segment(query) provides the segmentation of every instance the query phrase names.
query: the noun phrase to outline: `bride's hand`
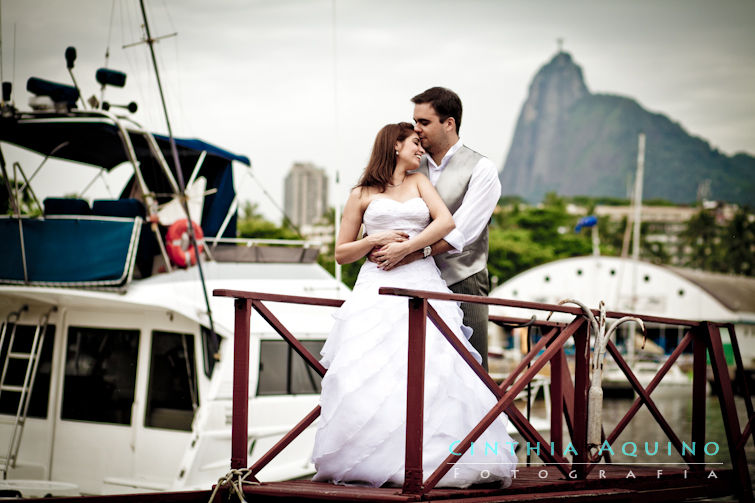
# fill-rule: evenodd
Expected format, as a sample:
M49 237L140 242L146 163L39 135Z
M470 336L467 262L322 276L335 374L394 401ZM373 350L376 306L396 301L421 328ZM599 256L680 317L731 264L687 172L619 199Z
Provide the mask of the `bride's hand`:
M387 270L396 266L409 252L405 242L393 242L384 246L378 250L372 253L379 268Z
M373 249L367 254L367 260L377 264L378 262L376 255L377 251L379 251L381 247L393 242L402 242L407 240L409 236L406 233L398 231L385 231L370 235L365 237L373 241Z
M401 242L406 241L409 237L407 233L393 230L384 231L368 236L368 239L372 240L373 247L379 248L394 242Z

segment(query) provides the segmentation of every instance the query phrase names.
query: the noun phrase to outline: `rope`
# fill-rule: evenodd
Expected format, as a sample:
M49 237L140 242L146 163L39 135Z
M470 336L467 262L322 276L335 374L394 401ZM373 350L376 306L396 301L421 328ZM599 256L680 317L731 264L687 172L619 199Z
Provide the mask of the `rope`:
M239 502L247 503L243 495L243 485L260 485L260 482L247 480L245 479L253 474L247 467L243 469L233 469L224 476L219 479L207 503L212 503L220 488L229 487L229 492L232 490L238 498Z

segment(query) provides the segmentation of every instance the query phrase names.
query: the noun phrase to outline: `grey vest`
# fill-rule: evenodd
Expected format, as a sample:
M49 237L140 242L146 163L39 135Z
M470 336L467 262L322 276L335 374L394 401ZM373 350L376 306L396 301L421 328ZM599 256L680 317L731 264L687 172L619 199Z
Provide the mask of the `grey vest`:
M483 156L463 145L452 157L441 173L435 186L436 189L452 214L460 207L467 189L472 172L478 162ZM487 225L475 241L464 247L463 252L454 254L446 253L433 256L444 280L450 286L485 269L487 265L488 253L488 230ZM421 159L420 167L416 171L430 176L426 156Z

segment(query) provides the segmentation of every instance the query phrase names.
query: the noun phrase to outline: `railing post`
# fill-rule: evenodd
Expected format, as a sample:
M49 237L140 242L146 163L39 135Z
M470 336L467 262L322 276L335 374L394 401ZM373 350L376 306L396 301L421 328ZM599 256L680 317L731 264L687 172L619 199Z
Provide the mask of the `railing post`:
M563 451L563 415L564 405L563 382L563 361L565 361L563 349L559 349L550 363L551 373L550 393L551 403L551 440L554 444L555 449L561 454Z
M407 412L405 455L405 475L403 487L403 492L411 494L421 494L423 487L423 471L422 467L424 388L425 347L426 322L427 318L427 299L413 297L409 299L409 320L407 386Z
M574 335L575 343L575 378L574 401L574 416L573 429L574 433L573 444L577 452L573 457L573 469L576 473L578 479L586 478L586 463L588 458L587 443L587 397L589 385L589 358L590 354L589 341L589 324L584 322Z
M719 399L732 464L737 495L742 502L753 502L753 491L744 449L737 450L742 433L740 429L732 387L724 355L722 343L718 326L710 322L706 322L704 326L707 331L710 351L710 357L713 373L718 385Z
M704 332L698 328L692 330L693 336L693 372L692 395L692 418L691 439L692 445L703 446L705 441L706 399L707 369L706 355L707 353L707 341ZM694 470L704 470L704 449L697 448L693 457L694 461L701 464L690 467Z
M232 411L231 464L231 469L241 469L247 467L248 419L249 377L250 320L251 312L251 300L237 298L234 302L235 312L233 386Z

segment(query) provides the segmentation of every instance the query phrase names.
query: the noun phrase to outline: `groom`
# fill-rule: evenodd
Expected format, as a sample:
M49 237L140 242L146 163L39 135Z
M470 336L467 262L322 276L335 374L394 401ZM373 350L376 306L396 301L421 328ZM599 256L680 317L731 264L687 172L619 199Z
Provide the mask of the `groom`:
M404 263L433 256L444 280L454 293L487 296L489 291L487 266L488 252L488 225L501 192L497 169L489 159L463 145L459 136L462 114L462 103L457 94L443 87L433 87L413 97L415 130L418 134L426 154L422 159L418 171L428 176L453 215L456 226L445 238L404 258ZM483 367L488 370L487 352L488 346L488 306L484 304L461 303L465 324L474 330L470 342L481 355Z

